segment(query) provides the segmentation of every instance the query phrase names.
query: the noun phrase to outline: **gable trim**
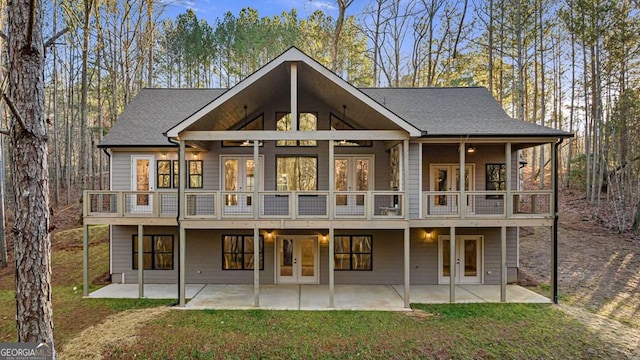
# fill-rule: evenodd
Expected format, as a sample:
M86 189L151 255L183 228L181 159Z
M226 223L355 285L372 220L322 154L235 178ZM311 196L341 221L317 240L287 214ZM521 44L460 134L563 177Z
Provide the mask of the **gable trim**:
M281 55L270 62L215 99L168 130L165 135L170 138L176 138L191 125L233 97L237 95L247 88L252 84L285 62L303 62L352 95L408 132L410 137L418 137L423 135L422 131L374 100L363 92L336 75L328 69L295 47L292 47Z

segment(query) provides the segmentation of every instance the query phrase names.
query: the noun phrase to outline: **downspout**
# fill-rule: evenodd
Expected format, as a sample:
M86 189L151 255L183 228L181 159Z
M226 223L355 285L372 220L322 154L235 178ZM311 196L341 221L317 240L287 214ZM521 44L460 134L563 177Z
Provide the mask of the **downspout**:
M181 195L180 188L179 186L177 189L177 208L176 219L178 227L178 232L180 235L180 228L181 224L180 219L180 199ZM178 266L177 273L178 277L177 282L178 294L177 298L180 299L180 269L181 267L179 263ZM178 146L178 162L181 159L180 154L180 148L179 144L173 138L167 137L168 141ZM177 251L178 263L180 260L180 246L178 246ZM180 176L184 176L181 173ZM180 179L181 182L184 179Z
M554 148L553 163L554 170L553 193L554 213L553 236L553 263L552 276L553 280L552 289L553 303L558 305L558 224L559 220L558 191L558 176L559 172L558 165L558 155L559 147L565 138L561 138L556 143Z

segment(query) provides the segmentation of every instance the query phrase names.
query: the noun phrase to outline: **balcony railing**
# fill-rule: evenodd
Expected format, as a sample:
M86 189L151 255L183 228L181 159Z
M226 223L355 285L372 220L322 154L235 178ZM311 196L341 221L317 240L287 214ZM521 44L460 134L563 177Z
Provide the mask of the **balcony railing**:
M511 193L513 199L511 212L507 214L508 205L506 201L508 194L504 191L466 191L465 196L465 217L515 217L551 217L552 191L515 191ZM423 218L448 217L461 217L461 210L460 193L455 191L425 191L422 198L423 204Z
M393 191L335 192L332 200L328 191L293 192L271 191L260 191L256 201L254 192L203 191L188 190L185 194L185 218L192 219L255 219L254 206L258 206L257 213L258 219L371 219L381 217L403 219L404 192ZM95 191L84 191L84 217L176 217L178 210L178 199L177 192Z

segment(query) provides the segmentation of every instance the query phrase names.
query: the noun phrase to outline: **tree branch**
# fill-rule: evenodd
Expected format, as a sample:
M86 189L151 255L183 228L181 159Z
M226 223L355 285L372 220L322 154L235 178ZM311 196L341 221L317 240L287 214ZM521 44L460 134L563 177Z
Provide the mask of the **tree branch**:
M5 93L3 93L3 98L9 107L10 110L21 126L25 131L32 133L26 126L24 120L18 110L9 96Z
M58 32L55 34L44 43L44 47L45 49L54 44L56 40L70 30L70 29L71 28L67 27L62 30Z

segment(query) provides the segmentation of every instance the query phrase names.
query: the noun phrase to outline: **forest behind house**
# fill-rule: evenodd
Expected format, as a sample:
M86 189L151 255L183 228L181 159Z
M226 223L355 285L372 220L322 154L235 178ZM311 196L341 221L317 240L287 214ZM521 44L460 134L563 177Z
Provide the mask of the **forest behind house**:
M236 14L229 12L209 23L191 9L172 18L167 15L170 1L148 0L50 0L44 6L46 50L46 116L49 134L49 169L52 207L76 204L83 189L108 189L108 157L97 145L139 90L146 87L187 88L230 88L293 45L357 87L416 87L483 86L489 89L511 117L575 133L575 137L560 144L561 188L583 192L592 207L592 216L616 232L638 231L640 224L640 126L640 2L628 0L509 0L452 1L438 0L335 0L336 17L319 10L302 18L295 9L279 14L261 14L249 7ZM539 147L525 153L528 181L542 188L549 183L551 148ZM5 88L7 73L7 37L0 35L0 82ZM0 104L0 128L9 129L11 116L5 101ZM8 141L2 140L3 166L10 180L9 151ZM6 209L12 209L12 185L9 180L6 184ZM0 29L6 29L6 11L0 12ZM0 8L6 9L8 0L0 0Z

